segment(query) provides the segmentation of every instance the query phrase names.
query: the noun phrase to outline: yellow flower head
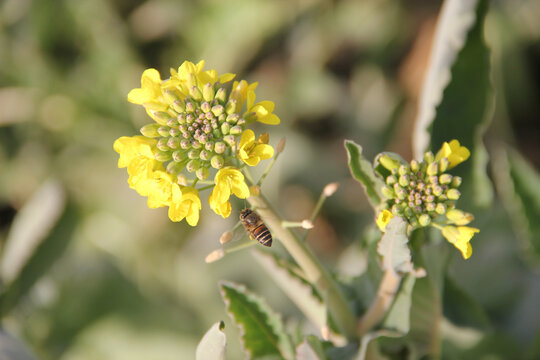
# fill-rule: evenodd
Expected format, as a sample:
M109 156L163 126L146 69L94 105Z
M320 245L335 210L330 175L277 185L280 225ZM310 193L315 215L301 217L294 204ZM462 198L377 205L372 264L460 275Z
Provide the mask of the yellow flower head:
M447 158L449 163L448 168L452 168L468 159L470 155L470 151L465 147L460 145L459 140L453 140L449 142L444 142L441 148L436 155L435 160L437 161L443 158Z
M213 189L208 202L214 211L225 218L231 214L230 194L243 198L249 197L249 191L241 171L236 168L239 159L250 166L255 166L262 160L273 157L274 149L268 143L268 135L256 139L253 131L248 128L251 120L273 125L279 123L279 119L274 113L274 103L270 101L255 103L257 82L249 84L246 80L233 81L236 75L231 73L218 74L214 69L204 70L204 60L197 63L185 61L176 69L170 69L170 78L163 81L157 69L148 69L143 72L140 87L129 92L128 101L143 106L153 122L145 125L140 129L143 136L121 137L114 142L114 150L120 154L118 166L127 168L129 185L141 195L148 197L148 206L152 208L169 206L169 217L174 221L185 219L191 225L197 225L201 206L199 190ZM209 177L215 177L214 185L207 186Z
M176 222L181 221L185 218L189 225L196 226L199 219L199 212L201 208L201 202L199 197L199 193L195 188L188 186L180 186L177 184L173 184L172 189L172 196L171 203L168 214L170 219Z
M376 220L376 222L379 228L382 232L385 232L386 227L390 221L393 216L391 212L388 210L382 210L384 211L380 212Z
M461 252L464 259L468 259L472 253L472 248L469 242L476 232L477 234L480 230L476 228L464 226L445 226L442 230L442 235L451 243Z
M456 225L466 225L470 223L470 222L474 220L474 216L472 214L462 211L458 209L451 209L446 212L446 216L448 220L452 223Z
M262 135L256 141L254 132L249 129L245 130L241 137L239 145L238 153L238 157L245 163L250 166L255 166L262 160L268 159L274 156L274 148L263 141L267 140Z
M229 197L233 194L242 199L249 197L250 193L247 184L245 183L243 174L237 169L232 167L228 167L220 170L217 173L214 180L215 184L216 184L209 198L209 202L210 206L215 213L225 218L229 216L231 211L231 206L229 202Z

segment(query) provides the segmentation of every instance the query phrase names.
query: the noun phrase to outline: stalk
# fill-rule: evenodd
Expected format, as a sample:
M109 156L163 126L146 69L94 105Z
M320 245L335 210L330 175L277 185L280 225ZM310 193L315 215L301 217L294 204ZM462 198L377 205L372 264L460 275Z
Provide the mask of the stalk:
M249 203L255 208L262 219L272 232L281 242L304 272L308 281L314 284L318 291L326 297L328 311L334 321L342 334L349 340L356 338L356 322L355 317L344 295L338 285L307 246L290 230L282 227L282 220L262 195L253 195L248 198Z

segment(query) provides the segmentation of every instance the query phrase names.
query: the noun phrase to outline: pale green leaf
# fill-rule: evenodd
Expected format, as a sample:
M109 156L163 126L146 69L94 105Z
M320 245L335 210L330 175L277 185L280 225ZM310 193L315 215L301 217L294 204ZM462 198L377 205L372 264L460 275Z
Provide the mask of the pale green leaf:
M384 185L383 181L375 175L373 168L370 162L365 159L362 155L362 147L351 140L345 140L345 147L347 151L349 168L353 177L361 183L372 206L375 208L381 203L383 198L381 192L380 194L381 189Z
M313 335L305 337L304 341L299 345L297 346L296 351L296 360L326 360L327 358L324 350L323 345L319 339Z
M400 217L397 216L392 218L386 227L386 231L379 242L377 247L377 251L382 257L382 268L385 270L392 269L396 272L403 273L407 273L413 271L413 265L411 261L411 253L408 246L407 227L407 223Z
M393 330L399 333L405 334L409 332L410 328L410 313L412 302L412 290L415 283L416 277L412 275L408 275L402 280L401 285L395 297L395 299L384 320L383 319L382 327L386 329Z
M293 359L294 355L294 350L289 337L285 331L280 316L271 309L262 298L248 291L245 286L229 282L220 282L220 288L222 296L227 306L227 310L234 321L241 329L244 348L252 359Z
M199 343L196 350L196 360L204 360L208 359L217 360L224 360L226 355L226 336L224 332L223 333L224 324L222 320L221 322L215 323L205 334Z

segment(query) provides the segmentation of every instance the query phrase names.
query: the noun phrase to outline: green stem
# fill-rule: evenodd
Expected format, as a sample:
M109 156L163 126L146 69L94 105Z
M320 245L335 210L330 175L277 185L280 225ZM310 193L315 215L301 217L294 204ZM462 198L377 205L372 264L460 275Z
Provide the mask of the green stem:
M273 157L270 163L267 167L264 172L260 178L257 183L258 186L261 186L264 180L275 163L277 159L279 154L277 154L277 155Z
M247 198L251 205L256 208L259 215L273 233L281 242L305 273L307 280L314 284L318 291L325 296L328 310L340 331L346 338L351 340L356 338L356 323L355 316L339 286L336 282L311 251L293 232L281 226L283 220L279 216L271 207L265 198L261 195L257 196L254 195Z
M310 219L310 220L313 224L315 219L318 215L327 197L323 191L320 196ZM311 229L307 229L302 236L302 241L305 241L310 230Z

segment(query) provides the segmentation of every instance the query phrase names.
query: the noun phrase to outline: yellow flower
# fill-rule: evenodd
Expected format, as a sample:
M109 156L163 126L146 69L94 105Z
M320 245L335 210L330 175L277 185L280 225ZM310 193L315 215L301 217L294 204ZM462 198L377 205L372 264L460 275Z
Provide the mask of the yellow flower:
M171 78L165 81L163 85L164 88L176 87L185 97L189 92L189 86L198 86L202 87L207 84L213 85L218 81L223 84L232 80L236 75L232 73L226 73L219 76L216 70L212 69L204 71L203 70L205 64L204 59L195 64L189 61L184 61L177 71L171 68ZM197 82L192 84L192 75Z
M241 108L245 102L249 94L254 93L257 86L258 86L258 81L251 84L244 80L238 81L234 81L229 99L237 101L237 109Z
M274 151L273 147L264 142L261 135L257 141L255 138L255 133L249 129L244 131L241 137L239 145L238 156L243 162L250 166L255 166L262 160L269 159L274 155Z
M441 148L436 155L435 161L437 161L443 158L447 158L449 162L448 169L452 168L468 159L470 155L470 151L465 147L460 145L459 140L453 140L449 142L444 142Z
M278 116L272 113L275 106L274 102L266 100L255 104L256 95L254 91L247 91L247 114L253 114L255 120L265 124L276 125L280 123L280 120ZM250 116L245 116L248 118L245 120L250 120Z
M380 212L376 220L376 222L379 228L382 232L385 232L385 229L387 225L390 221L393 216L391 212L388 210L382 210L384 211Z
M451 209L446 212L446 216L453 224L458 225L466 225L470 223L470 222L474 220L474 216L470 213L465 212L457 209Z
M128 95L128 101L137 104L145 106L149 110L164 110L168 107L164 101L161 90L162 81L159 72L155 69L151 68L144 71L141 78L141 88L137 88L130 91Z
M199 193L195 188L188 186L181 187L177 184L172 184L172 198L168 213L169 217L172 221L179 222L185 218L189 225L196 226L199 220L199 212L201 208L201 202L199 197Z
M468 259L472 253L472 248L469 242L474 235L474 234L479 232L480 230L476 228L464 226L445 226L442 230L442 235L451 243L461 252L464 259Z
M137 157L142 156L152 159L154 158L153 150L157 144L157 140L149 138L142 136L138 136L128 137L124 136L119 138L114 142L113 147L116 152L119 153L120 157L118 163L119 168L127 167L132 160Z
M233 194L240 198L244 199L250 196L249 188L245 182L243 174L237 169L232 167L228 167L220 170L217 173L214 180L215 184L216 184L209 198L209 202L210 206L215 213L225 218L229 216L231 211L231 206L229 200L231 194Z
M142 186L142 191L144 191L148 197L147 204L149 208L157 208L170 205L172 197L172 187L174 183L174 177L170 174L163 170L157 170L152 172L151 177Z

